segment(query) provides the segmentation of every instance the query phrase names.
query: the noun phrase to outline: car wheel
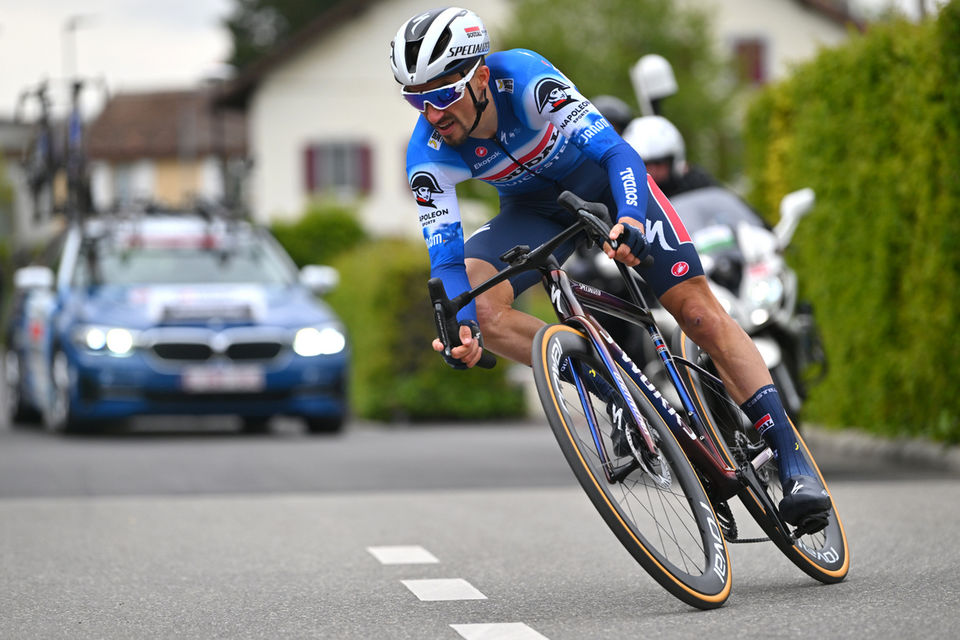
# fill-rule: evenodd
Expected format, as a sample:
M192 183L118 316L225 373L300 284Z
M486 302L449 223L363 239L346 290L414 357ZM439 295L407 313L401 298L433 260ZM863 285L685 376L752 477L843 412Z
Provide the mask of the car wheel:
M42 412L44 426L49 430L55 432L66 432L74 426L74 421L71 416L71 404L69 364L66 355L61 351L55 351L51 367L48 396L48 401Z
M16 351L7 350L4 357L4 372L6 411L9 425L15 427L23 423L38 423L39 414L27 405L23 397L20 360Z
M336 416L314 417L305 417L304 420L306 427L309 432L314 434L333 433L340 432L343 428L345 420L343 415Z
M244 434L263 434L270 431L270 417L258 416L246 416L241 418L242 422L241 430Z

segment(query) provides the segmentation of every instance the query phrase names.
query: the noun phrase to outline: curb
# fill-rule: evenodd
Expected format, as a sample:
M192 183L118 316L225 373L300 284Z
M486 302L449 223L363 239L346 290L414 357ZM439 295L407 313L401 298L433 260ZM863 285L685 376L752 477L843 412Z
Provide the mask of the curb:
M904 437L884 438L853 428L839 430L804 424L801 429L804 438L812 449L829 449L837 453L861 456L869 456L892 462L921 466L960 475L960 447L940 444L931 441Z

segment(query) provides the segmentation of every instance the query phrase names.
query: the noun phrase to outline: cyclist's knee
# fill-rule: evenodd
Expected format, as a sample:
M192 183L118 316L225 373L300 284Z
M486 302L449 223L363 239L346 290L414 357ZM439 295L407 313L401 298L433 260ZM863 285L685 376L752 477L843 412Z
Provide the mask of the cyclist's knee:
M683 331L697 343L704 347L717 342L728 329L727 325L732 320L709 290L704 291L697 287L690 287L683 296L673 300L670 309Z

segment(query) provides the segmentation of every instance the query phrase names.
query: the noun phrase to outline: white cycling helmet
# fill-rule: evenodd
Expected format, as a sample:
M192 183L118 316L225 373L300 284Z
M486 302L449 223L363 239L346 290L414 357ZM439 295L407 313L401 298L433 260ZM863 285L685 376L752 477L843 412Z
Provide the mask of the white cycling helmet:
M396 81L405 86L420 85L456 71L464 72L470 69L476 61L490 52L490 40L484 24L474 12L456 7L448 7L428 10L411 18L401 26L391 44L391 65Z
M635 149L644 161L664 160L668 158L672 159L672 173L678 176L684 173L686 164L685 155L685 146L682 136L679 131L670 121L663 117L654 115L637 118L630 123L622 134L623 139Z

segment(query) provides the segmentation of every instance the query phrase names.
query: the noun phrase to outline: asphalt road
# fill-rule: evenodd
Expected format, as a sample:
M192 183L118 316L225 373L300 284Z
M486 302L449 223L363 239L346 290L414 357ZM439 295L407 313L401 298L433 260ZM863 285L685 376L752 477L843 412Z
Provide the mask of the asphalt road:
M956 637L960 554L954 541L960 525L960 482L955 474L835 452L827 445L814 449L835 496L851 543L852 569L845 583L825 587L800 572L770 544L731 545L735 591L723 609L701 613L682 604L657 586L619 546L576 485L547 427L539 423L382 428L356 423L341 437L309 437L289 423L278 422L276 434L254 437L235 434L229 421L182 421L140 423L133 433L60 437L33 431L0 429L0 638L261 638L553 640L651 636L688 639L716 633L739 638L853 638Z

